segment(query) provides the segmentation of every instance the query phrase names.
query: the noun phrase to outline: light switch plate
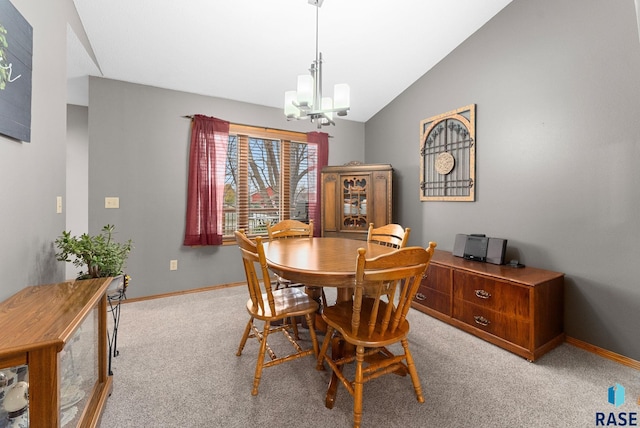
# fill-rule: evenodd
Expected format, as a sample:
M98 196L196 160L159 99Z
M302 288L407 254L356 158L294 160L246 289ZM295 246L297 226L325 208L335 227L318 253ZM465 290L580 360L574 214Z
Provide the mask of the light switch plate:
M119 208L119 197L105 197L105 208L115 209Z

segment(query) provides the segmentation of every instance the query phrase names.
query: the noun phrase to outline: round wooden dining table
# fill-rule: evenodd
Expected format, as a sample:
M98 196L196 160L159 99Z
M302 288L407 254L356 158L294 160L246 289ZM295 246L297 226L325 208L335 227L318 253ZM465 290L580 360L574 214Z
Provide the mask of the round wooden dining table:
M314 299L319 300L318 287L337 287L337 302L344 301L351 299L352 290L355 285L355 279L357 252L359 248L366 248L366 258L371 258L394 251L394 248L378 244L354 239L331 237L317 237L313 238L302 238L273 240L265 243L265 251L268 267L278 275L293 282L306 284L307 292ZM339 381L336 375L332 374L325 401L326 407L332 408L335 402L335 398ZM347 352L343 343L334 339L332 343L332 352L335 359ZM316 328L322 329L323 320L319 315L316 319Z
M334 237L315 237L313 238L302 238L273 240L265 243L265 254L269 268L280 276L296 283L302 283L310 287L338 287L337 294L337 301L343 301L350 298L350 288L354 287L357 252L358 248L366 248L366 258L371 258L394 251L394 248L374 243L353 239Z

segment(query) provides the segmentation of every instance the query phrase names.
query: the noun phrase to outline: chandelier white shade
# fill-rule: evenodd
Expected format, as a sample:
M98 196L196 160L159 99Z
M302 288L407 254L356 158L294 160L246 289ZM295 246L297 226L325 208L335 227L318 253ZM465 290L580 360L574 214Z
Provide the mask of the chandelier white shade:
M316 123L319 129L324 125L335 125L333 118L334 112L339 116L346 116L350 106L350 87L346 84L335 84L334 89L334 97L323 97L322 88L322 54L318 50L318 10L324 0L308 0L308 3L316 6L316 57L309 70L310 74L298 76L296 90L285 91L284 113L288 120L309 119Z

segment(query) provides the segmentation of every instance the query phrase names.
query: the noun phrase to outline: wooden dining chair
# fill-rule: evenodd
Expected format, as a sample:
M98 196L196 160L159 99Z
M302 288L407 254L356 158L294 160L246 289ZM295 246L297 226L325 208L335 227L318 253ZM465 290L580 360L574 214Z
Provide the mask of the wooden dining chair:
M313 237L314 224L312 218L309 222L309 225L300 221L291 219L287 219L274 224L267 223L267 231L270 240L274 239L304 237Z
M311 299L302 289L296 288L272 289L263 245L260 237L256 237L255 243L247 238L243 231L235 231L235 237L242 256L250 299L245 304L250 317L245 329L236 355L240 356L244 348L248 338L257 338L260 344L251 395L257 395L263 368L274 366L295 359L311 355L318 357L318 344L313 322L313 318L318 309L318 303ZM291 333L293 329L292 323L285 321L294 319L298 316L304 316L309 327L309 334L312 347L305 349L298 343L297 334L293 337ZM293 346L295 352L285 356L278 357L267 341L270 334L278 331L282 332L286 338ZM262 331L256 324L257 320L263 322ZM269 355L270 360L265 362L265 354Z
M372 242L397 249L406 247L410 232L411 229L408 226L405 230L400 224L388 224L374 229L374 224L370 222L368 230L367 242Z
M313 220L309 220L309 224L307 224L297 220L287 219L274 224L267 223L267 229L269 240L279 239L298 238L305 237L309 238L313 236L314 225ZM287 279L276 275L275 278L275 288L303 286L303 284L294 284Z
M313 237L314 223L312 219L310 219L308 224L296 220L289 219L278 222L272 226L269 222L267 225L267 229L269 240L279 239L298 238L305 237L309 238ZM293 283L289 280L280 276L275 275L276 289L279 289L283 287L300 287L305 286L305 284L297 283ZM323 305L327 306L326 296L322 287L308 287L309 289L314 290L311 294L319 295Z
M405 230L400 224L388 224L374 229L374 224L370 222L368 230L367 242L373 242L396 248L402 248L406 246L411 229L408 226Z
M322 371L324 360L354 399L354 428L360 427L363 408L363 384L382 375L400 371L404 374L409 373L418 401L422 403L424 399L417 371L408 344L409 323L406 319L410 306L433 255L436 243L430 241L428 249L420 247L407 247L370 259L366 259L366 251L363 247L358 250L356 265L355 293L352 301L341 302L324 309L322 316L328 327L318 358L317 369ZM355 347L355 355L339 355L334 349L333 356L327 350L334 334L339 339ZM344 365L355 361L356 367L351 380L342 371ZM388 346L397 342L401 343L403 352L396 355L389 351ZM389 302L380 298L387 294L385 284L392 283Z

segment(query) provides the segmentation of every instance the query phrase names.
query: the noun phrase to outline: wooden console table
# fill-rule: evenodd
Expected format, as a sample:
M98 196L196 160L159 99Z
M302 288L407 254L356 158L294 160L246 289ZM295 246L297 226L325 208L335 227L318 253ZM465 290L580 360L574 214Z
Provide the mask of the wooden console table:
M11 375L22 373L28 384L28 404L29 424L31 428L58 428L66 425L76 427L97 427L106 401L112 389L112 379L107 370L107 320L106 315L107 301L106 292L112 278L93 279L27 287L0 304L0 370Z
M518 268L472 261L453 256L450 252L436 250L424 280L411 306L416 309L532 361L538 358L564 341L563 315L564 303L564 274L530 267Z

